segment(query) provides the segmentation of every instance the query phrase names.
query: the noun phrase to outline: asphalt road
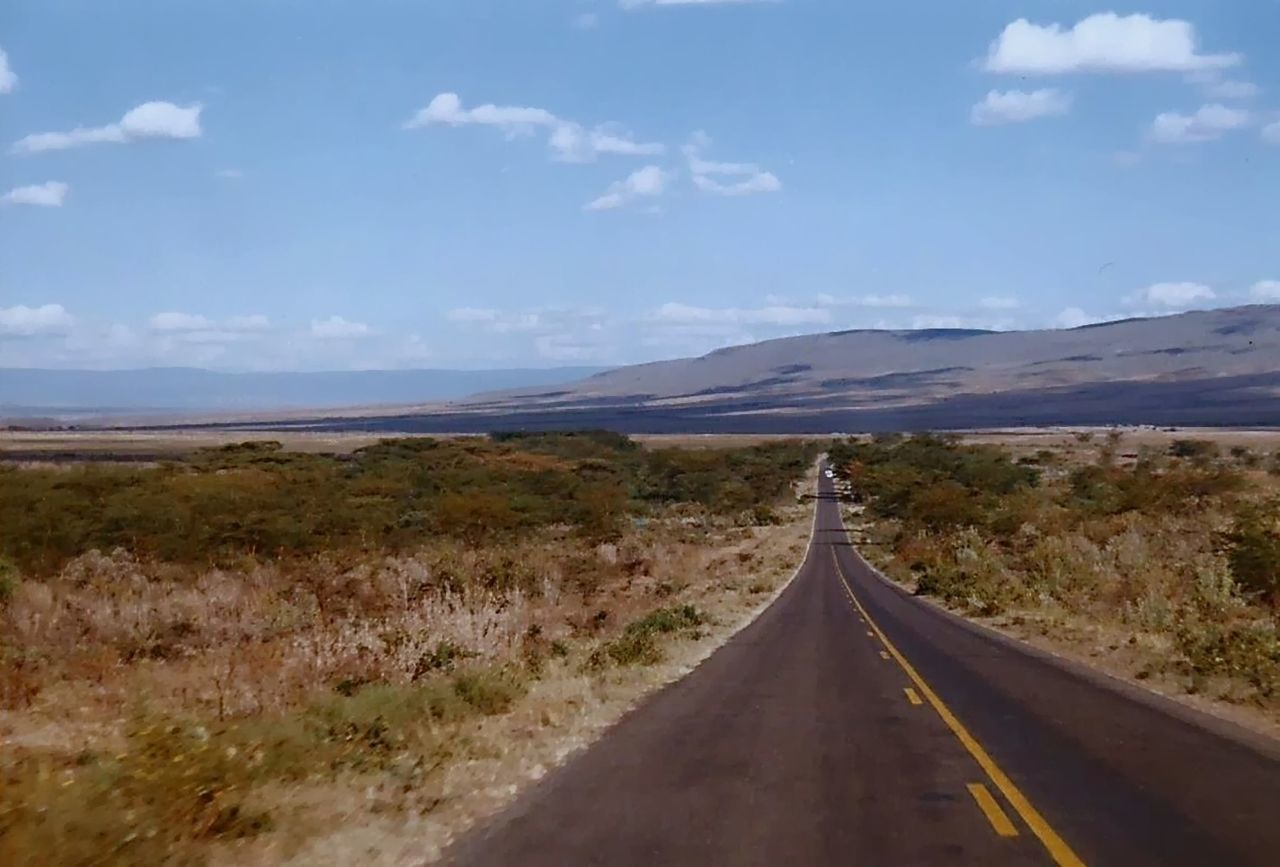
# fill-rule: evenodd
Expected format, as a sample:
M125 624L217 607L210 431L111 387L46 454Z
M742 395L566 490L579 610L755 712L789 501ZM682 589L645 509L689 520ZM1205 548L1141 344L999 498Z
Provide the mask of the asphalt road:
M650 698L595 744L523 796L497 820L464 839L448 854L452 863L486 865L898 865L971 864L1280 865L1280 745L979 629L906 594L877 576L849 544L828 480L822 480L813 540L796 579L768 610L690 675Z

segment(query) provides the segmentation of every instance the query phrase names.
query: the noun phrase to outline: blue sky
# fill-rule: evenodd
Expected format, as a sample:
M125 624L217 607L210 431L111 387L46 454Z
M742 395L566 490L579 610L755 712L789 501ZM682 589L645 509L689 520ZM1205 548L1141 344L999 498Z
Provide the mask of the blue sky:
M623 363L678 356L785 334L859 327L1054 327L1113 317L1280 299L1280 2L1153 2L1123 8L1069 0L869 3L840 0L361 0L4 0L0 23L0 366L119 367L190 364L230 369L534 366Z

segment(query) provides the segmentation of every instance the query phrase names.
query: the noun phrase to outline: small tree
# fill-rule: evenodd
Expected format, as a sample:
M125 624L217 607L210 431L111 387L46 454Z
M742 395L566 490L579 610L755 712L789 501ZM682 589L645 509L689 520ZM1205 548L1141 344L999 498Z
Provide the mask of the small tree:
M1233 577L1244 593L1261 598L1273 606L1280 607L1280 534L1256 513L1247 515L1238 523L1234 531L1227 536L1227 555Z
M507 497L494 493L476 492L471 494L451 493L441 496L435 510L436 525L444 534L460 538L474 547L486 539L504 535L517 525L517 517Z

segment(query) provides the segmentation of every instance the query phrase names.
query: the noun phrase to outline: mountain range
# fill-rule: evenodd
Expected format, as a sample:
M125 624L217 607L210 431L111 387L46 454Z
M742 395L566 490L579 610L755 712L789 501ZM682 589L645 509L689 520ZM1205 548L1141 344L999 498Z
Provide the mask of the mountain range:
M1025 426L1056 424L1145 424L1201 426L1280 426L1280 305L1255 305L1101 323L1068 329L999 332L967 329L857 330L792 337L721 349L704 356L611 369L561 387L522 389L474 397L448 405L392 412L380 418L334 421L337 426L414 431L479 431L501 429L606 427L635 432L813 432Z
M225 411L220 426L457 433L528 429L608 428L635 433L800 433L1086 424L1141 424L1197 426L1280 426L1280 305L1255 305L1107 322L1070 329L1001 332L969 329L855 330L790 337L721 349L703 356L608 369L247 374L227 374L183 369L101 373L74 371L0 370L0 415L4 404Z

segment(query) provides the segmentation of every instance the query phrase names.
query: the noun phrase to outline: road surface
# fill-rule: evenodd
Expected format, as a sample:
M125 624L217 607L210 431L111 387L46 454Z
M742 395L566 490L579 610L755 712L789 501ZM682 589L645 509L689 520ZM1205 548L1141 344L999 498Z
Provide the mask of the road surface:
M451 863L482 865L899 865L965 864L1218 865L1280 865L1280 749L1273 743L1002 638L906 595L877 576L849 544L829 480L822 478L811 545L794 582L759 618L684 679L650 698L602 738L448 853Z

